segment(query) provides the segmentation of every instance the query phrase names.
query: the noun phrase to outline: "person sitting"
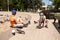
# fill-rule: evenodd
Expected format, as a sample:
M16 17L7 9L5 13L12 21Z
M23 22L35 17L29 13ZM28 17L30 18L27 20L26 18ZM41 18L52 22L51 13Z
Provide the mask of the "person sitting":
M38 23L39 21L39 25L36 27L40 28L45 27L43 26L47 27L48 20L47 20L45 15L43 13L39 13L40 19L39 17Z
M23 25L24 27L23 22L18 22L16 16L16 10L12 10L12 15L10 15L9 19L11 26L11 27L20 28L18 27L23 27Z

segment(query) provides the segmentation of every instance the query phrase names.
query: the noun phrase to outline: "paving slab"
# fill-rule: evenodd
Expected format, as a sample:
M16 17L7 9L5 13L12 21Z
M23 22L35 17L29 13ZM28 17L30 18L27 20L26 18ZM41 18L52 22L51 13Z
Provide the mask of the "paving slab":
M32 22L36 19L38 19L38 15L33 15L35 16L31 15L32 16L31 23L27 28L25 28L21 29L25 31L25 35L21 34L17 34L8 40L60 40L60 35L52 23L52 20L49 20L48 27L49 28L45 28L45 27L41 29L37 29L36 26L38 25L33 23L35 22Z
M59 32L56 30L55 26L52 24L53 20L49 20L49 23L48 23L48 28L45 27L43 27L44 28L38 29L36 27L38 25L38 23L37 24L34 24L34 21L39 19L39 15L38 14L34 14L30 12L27 13L27 12L17 12L18 14L17 15L23 15L24 16L24 14L27 14L31 16L31 20L30 21L31 21L31 24L30 25L28 25L28 27L22 29L25 32L25 34L18 34L17 32L15 36L14 36L11 34L11 31L12 29L9 28L10 25L9 25L9 23L7 22L5 24L3 24L0 26L1 29L3 27L4 28L3 31L2 30L0 31L0 40L60 40L60 35ZM2 13L5 13L6 14L6 13L10 13L11 14L11 12L2 12ZM23 13L25 13L23 14ZM5 28L5 27L7 27ZM1 12L0 12L1 13ZM6 30L5 29L6 29Z

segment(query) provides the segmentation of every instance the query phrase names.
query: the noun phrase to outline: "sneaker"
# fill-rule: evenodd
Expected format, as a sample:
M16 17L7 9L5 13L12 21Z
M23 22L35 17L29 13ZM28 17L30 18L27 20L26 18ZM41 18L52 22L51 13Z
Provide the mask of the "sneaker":
M41 26L37 26L38 30L39 29L43 28Z
M47 28L48 28L46 24L45 26Z
M12 30L12 34L15 35L15 30Z

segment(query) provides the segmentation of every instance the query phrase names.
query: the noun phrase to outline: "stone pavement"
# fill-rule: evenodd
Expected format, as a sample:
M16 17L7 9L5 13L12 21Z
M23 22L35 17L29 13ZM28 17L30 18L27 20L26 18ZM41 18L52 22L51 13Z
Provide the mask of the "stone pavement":
M6 31L1 33L0 36L0 40L8 40L12 37L14 36L11 34L12 29L11 31L11 29L7 30Z
M48 28L45 28L45 27L41 29L38 29L36 28L37 24L34 24L33 20L34 22L34 20L39 18L38 15L36 15L30 14L32 18L31 20L31 24L26 28L21 29L24 30L25 34L21 34L15 33L17 34L9 39L10 40L60 40L60 35L52 23L52 20L49 20Z
M44 28L38 29L36 27L38 24L34 24L34 20L36 21L37 20L39 19L39 15L38 14L33 14L34 13L18 12L18 14L17 15L20 15L20 13L21 13L21 15L28 14L28 15L31 15L31 24L27 27L22 29L25 32L25 34L18 34L17 32L16 35L14 36L11 34L11 31L13 29L9 28L9 23L7 22L5 24L2 24L1 29L3 27L4 29L3 30L4 32L0 32L0 40L60 40L60 35L54 26L54 25L52 24L53 20L49 20L49 23L48 23L48 28L43 27ZM4 13L7 13L7 12L4 12ZM6 31L5 29L7 29ZM23 14L23 13L25 13ZM11 13L11 12L10 13ZM6 28L5 27L6 27ZM5 30L5 31L4 30Z

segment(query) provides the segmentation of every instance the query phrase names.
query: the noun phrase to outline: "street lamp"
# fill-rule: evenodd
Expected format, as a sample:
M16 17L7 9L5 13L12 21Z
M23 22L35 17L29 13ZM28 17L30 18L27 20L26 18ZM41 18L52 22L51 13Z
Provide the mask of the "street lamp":
M7 0L8 10L9 12L9 0Z

